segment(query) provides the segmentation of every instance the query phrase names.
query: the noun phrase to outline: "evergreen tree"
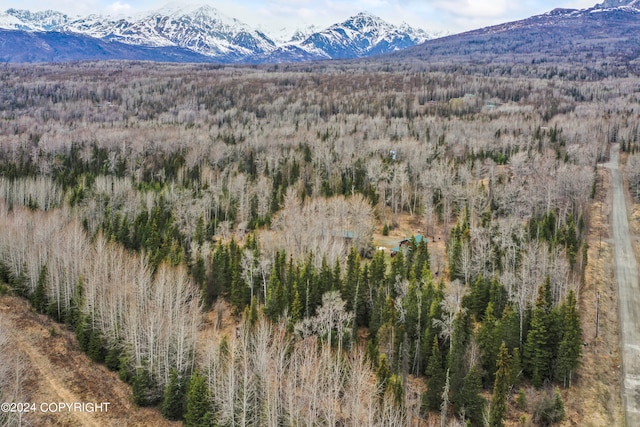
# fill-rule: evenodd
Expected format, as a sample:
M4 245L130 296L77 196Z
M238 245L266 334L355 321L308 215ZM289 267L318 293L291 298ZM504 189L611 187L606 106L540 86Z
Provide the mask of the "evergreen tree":
M202 288L205 284L206 276L206 269L204 259L201 253L198 252L195 263L191 267L191 275L194 281L198 286Z
M404 258L403 252L399 251L391 260L390 270L389 274L387 278L387 284L392 292L394 291L394 285L399 277L401 280L406 278L406 274ZM395 294L393 294L393 298L395 298Z
M34 292L32 293L31 300L33 307L40 313L44 313L48 305L47 286L47 266L45 263L41 268L39 274L37 283Z
M442 403L442 393L445 382L444 365L443 367L442 359L437 336L434 336L431 353L426 371L427 378L427 389L422 398L422 407L424 412L429 411L438 411Z
M265 305L265 312L272 320L276 320L282 313L283 309L283 296L282 283L278 274L276 265L275 264L270 275L267 287L267 293Z
M544 382L549 376L552 353L550 350L549 315L547 310L548 304L544 287L541 287L533 314L530 328L528 332L524 348L524 354L525 370L530 376L533 384L536 388L540 388Z
M502 318L500 319L499 326L500 331L499 333L500 337L505 343L510 350L520 347L520 327L519 323L520 321L518 312L514 310L510 304L507 304L502 313Z
M424 237L417 245L415 250L412 255L412 260L413 272L416 277L422 277L428 269L430 271L430 256L427 241Z
M468 367L466 361L466 356L471 338L472 327L469 315L462 310L456 317L454 321L454 330L451 338L452 344L448 359L448 364L450 375L451 404L452 402L456 409L460 409L461 395L464 379L468 372Z
M361 278L360 265L360 258L356 249L352 245L347 260L346 276L343 282L343 287L341 291L341 296L346 302L346 310L349 311L354 312L358 304L356 291L358 290L359 282Z
M511 385L516 386L516 387L520 385L522 374L522 364L519 347L515 347L513 350L511 368L512 375L511 378Z
M92 328L90 334L88 346L87 353L92 360L96 362L101 363L105 360L106 351L103 345L102 334L98 329Z
M498 321L494 315L493 304L491 301L487 307L484 318L478 332L478 342L482 356L482 366L486 373L486 385L494 384L495 378L496 364L499 348L500 338L500 329L498 325Z
M89 342L90 338L91 328L85 316L81 315L75 327L75 334L79 344L81 350L87 353L89 346Z
M201 214L198 218L194 234L194 239L196 243L200 246L203 244L206 236L205 229L204 220L202 215Z
M480 274L471 285L471 300L470 309L476 320L479 320L483 318L489 301L490 293L490 288L488 282Z
M213 418L213 411L211 395L207 383L206 378L196 370L190 379L186 398L186 411L184 417L186 427L205 427L214 426L211 422Z
M508 302L508 295L507 291L503 285L495 278L491 281L491 285L489 289L489 301L493 303L494 309L494 313L498 314L502 313L505 307Z
M447 251L449 259L449 277L452 281L456 279L464 281L464 275L462 271L462 253L463 249L462 244L462 232L461 225L459 223L451 229L449 241L447 245Z
M480 426L482 421L484 408L486 403L481 394L482 388L482 378L480 370L475 364L471 368L464 379L463 386L460 396L460 403L459 405L466 416L473 426Z
M492 397L490 414L489 415L489 427L503 427L507 411L507 395L509 390L511 377L511 359L506 346L503 342L498 354L496 375Z
M117 342L110 345L105 358L105 364L109 370L117 372L120 368L120 359L122 355L121 347L120 343Z
M339 292L343 290L342 278L340 262L339 258L336 258L332 275L332 279L331 290L334 291L339 291ZM341 295L343 299L349 299L342 295Z
M580 318L575 297L575 293L571 290L568 295L566 300L561 309L562 327L562 336L559 347L558 354L558 364L556 372L556 378L563 383L564 387L571 387L573 371L578 367L581 355L582 343L582 332L580 322Z
M159 403L162 399L162 391L158 389L158 387L147 367L144 366L137 369L131 381L134 402L140 406L153 406Z
M170 420L181 420L184 414L186 405L186 400L187 382L183 375L181 375L175 367L170 370L169 380L165 388L164 396L162 404L162 412L164 416Z
M10 274L10 278L9 282L11 286L18 296L25 297L25 298L29 296L29 293L27 283L28 280L26 276L27 266L23 265L18 274Z

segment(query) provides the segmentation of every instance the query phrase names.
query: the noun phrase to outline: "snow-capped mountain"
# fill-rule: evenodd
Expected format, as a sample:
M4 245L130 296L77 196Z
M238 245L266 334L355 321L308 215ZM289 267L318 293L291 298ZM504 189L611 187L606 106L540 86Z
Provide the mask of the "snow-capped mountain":
M65 14L51 10L37 12L33 12L26 10L12 9L0 13L0 28L30 31L56 31L74 19Z
M262 31L266 34L279 46L290 43L301 42L313 34L322 30L322 29L315 25L311 25L303 28L298 27L292 28L286 27L282 28L277 31Z
M386 53L406 48L423 42L430 38L424 31L414 30L405 24L404 29L392 25L373 15L363 12L341 23L332 26L320 32L313 34L299 44L301 48L309 52L316 52L324 54L326 58L354 58Z
M276 62L342 58L356 58L394 51L415 45L432 37L426 32L406 25L394 26L371 14L362 13L319 32L317 28L297 29L292 32L284 30L276 37L270 37L262 31L254 29L234 18L228 17L209 5L186 6L179 4L171 4L162 8L132 17L116 17L97 15L71 17L55 11L38 12L10 9L0 15L0 29L34 32L47 31L88 36L107 42L116 42L128 45L149 48L175 48L184 49L210 58L216 62Z
M211 6L192 6L180 7L171 5L138 17L115 20L98 16L91 16L86 19L80 19L62 27L64 31L79 33L109 41L116 41L126 44L153 47L163 47L174 46L184 48L208 56L223 56L233 60L257 53L261 54L272 49L276 45L268 37L235 19L227 17Z

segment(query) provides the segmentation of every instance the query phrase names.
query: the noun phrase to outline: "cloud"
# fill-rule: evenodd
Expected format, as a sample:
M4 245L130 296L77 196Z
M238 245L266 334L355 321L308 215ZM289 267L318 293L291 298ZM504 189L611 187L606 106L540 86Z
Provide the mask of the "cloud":
M515 10L514 3L506 0L459 0L457 1L435 1L433 6L449 13L453 16L473 18L496 18L508 15Z
M120 1L116 1L108 6L107 9L110 12L118 14L130 12L133 9L131 5L127 3L121 3Z

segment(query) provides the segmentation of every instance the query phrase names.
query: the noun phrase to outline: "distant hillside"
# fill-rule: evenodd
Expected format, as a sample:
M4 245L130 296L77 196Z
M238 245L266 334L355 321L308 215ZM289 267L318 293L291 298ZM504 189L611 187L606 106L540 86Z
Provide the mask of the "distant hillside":
M53 32L29 32L0 29L0 62L61 62L85 60L143 60L161 62L214 62L214 59L189 51L173 47L153 48L141 46L132 46L117 42L107 42L84 35Z
M616 70L638 70L640 55L640 1L609 1L585 10L559 9L523 20L480 29L427 42L392 55L396 59L418 59L433 64L456 64L497 65L506 64L515 65L566 64L589 68Z

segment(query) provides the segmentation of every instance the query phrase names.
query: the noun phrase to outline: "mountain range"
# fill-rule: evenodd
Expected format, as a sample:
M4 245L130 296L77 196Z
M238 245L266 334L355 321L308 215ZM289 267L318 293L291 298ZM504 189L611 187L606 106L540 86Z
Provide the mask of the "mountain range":
M122 18L99 15L80 16L74 17L55 11L32 12L27 10L9 9L0 14L0 60L7 62L24 62L80 60L87 59L132 59L139 55L139 59L228 63L270 63L333 59L358 58L395 51L419 44L435 36L407 25L394 26L371 14L364 12L322 30L316 28L298 29L290 38L272 37L234 18L230 18L208 5L189 6L170 4L160 9L134 17ZM65 49L66 44L74 49Z
M419 60L423 63L454 67L458 64L517 64L525 74L527 66L564 63L578 69L617 71L640 70L640 0L606 0L588 9L557 9L525 19L447 36L432 34L406 25L394 26L371 14L364 12L324 29L312 27L271 35L222 14L210 6L194 6L170 5L136 17L116 18L99 15L76 17L53 11L38 12L10 9L0 14L0 62L48 62L116 59L173 62L243 63L270 63L297 62L334 59L359 59L384 55L386 61Z

